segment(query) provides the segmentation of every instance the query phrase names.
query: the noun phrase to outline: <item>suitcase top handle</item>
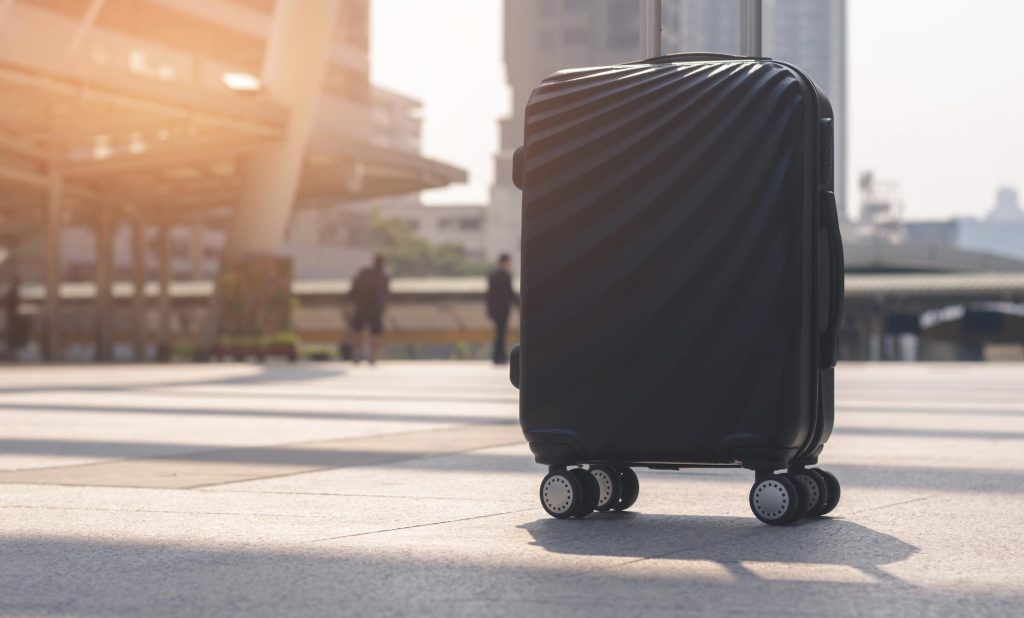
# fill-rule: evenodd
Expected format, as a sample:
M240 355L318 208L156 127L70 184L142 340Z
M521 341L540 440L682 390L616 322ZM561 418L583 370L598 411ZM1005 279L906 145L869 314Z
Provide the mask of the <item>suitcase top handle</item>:
M664 64L676 62L699 61L732 61L755 60L762 60L766 58L706 52L695 52L691 53L676 53L663 55L643 60L631 62L626 64Z

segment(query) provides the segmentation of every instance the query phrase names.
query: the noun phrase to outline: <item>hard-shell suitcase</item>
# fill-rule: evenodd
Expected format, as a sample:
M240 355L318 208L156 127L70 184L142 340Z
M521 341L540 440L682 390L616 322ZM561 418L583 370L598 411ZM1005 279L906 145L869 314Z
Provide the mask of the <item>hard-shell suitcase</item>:
M833 188L833 117L830 102L798 68L769 59L681 53L628 64L556 72L535 89L526 108L525 141L515 156L514 179L523 192L521 345L513 355L512 380L520 389L520 424L538 463L551 467L541 486L541 502L550 515L561 518L630 507L639 489L630 465L664 469L740 466L756 471L749 502L756 517L769 524L783 524L830 511L839 500L839 484L832 474L812 468L833 426L833 375L843 295L843 255Z

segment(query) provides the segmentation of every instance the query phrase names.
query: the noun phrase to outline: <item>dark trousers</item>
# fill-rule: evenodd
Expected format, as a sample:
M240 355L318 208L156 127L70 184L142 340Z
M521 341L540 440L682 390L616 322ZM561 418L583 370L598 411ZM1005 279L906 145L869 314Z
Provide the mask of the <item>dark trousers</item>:
M495 326L495 333L493 347L493 361L497 364L503 364L508 362L508 358L506 352L506 343L509 314L505 313L491 316Z

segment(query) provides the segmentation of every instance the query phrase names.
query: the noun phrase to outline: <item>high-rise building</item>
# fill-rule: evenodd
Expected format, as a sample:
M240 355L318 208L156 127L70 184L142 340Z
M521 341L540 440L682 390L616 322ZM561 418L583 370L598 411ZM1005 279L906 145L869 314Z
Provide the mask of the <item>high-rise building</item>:
M505 59L512 92L512 114L501 122L501 149L496 158L497 167L488 224L488 248L492 254L513 250L518 258L520 223L520 194L511 182L511 159L515 148L522 144L525 105L533 88L547 75L561 68L610 64L637 59L639 52L639 7L636 1L616 0L507 0L505 6ZM836 195L842 217L846 211L846 69L846 0L763 0L763 54L795 64L805 70L831 99L836 117ZM664 0L662 6L662 48L666 53L701 51L735 54L740 52L740 0Z

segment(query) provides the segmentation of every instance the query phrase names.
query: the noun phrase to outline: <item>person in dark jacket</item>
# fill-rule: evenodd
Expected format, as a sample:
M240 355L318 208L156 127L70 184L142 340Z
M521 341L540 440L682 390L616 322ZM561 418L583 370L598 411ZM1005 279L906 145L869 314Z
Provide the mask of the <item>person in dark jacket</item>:
M350 296L354 306L354 313L351 323L351 327L358 340L354 352L354 360L358 363L367 356L367 348L369 348L369 363L375 363L378 357L380 336L383 332L383 316L389 296L389 277L386 271L385 258L379 254L374 257L374 264L361 270L353 281Z
M498 261L498 268L489 275L486 300L488 315L495 325L495 332L493 348L493 360L495 364L504 364L508 362L506 350L507 327L512 305L519 306L519 297L512 288L511 259L508 254L502 254Z

